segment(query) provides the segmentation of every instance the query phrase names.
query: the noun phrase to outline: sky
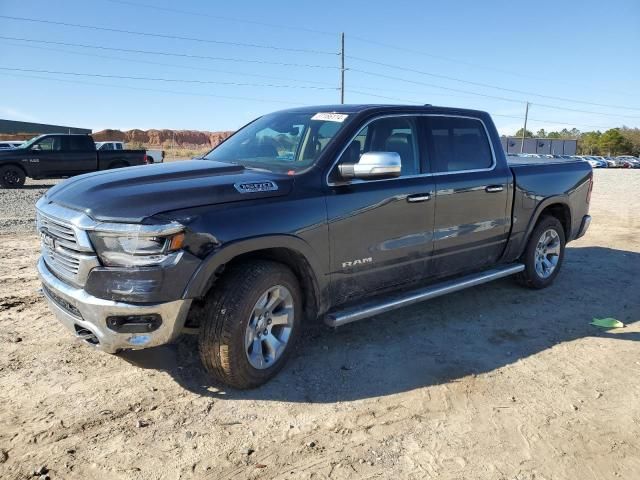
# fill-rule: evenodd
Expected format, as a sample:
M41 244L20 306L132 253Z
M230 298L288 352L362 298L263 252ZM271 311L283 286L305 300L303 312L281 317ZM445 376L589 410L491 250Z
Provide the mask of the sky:
M0 118L88 128L208 130L233 130L264 113L302 105L336 104L340 102L340 32L345 34L345 103L423 103L485 110L491 113L501 134L512 134L522 127L526 102L530 102L528 129L533 131L569 129L600 130L621 126L640 127L640 0L539 1L535 2L398 0L382 2L355 0L292 1L120 0L0 0Z

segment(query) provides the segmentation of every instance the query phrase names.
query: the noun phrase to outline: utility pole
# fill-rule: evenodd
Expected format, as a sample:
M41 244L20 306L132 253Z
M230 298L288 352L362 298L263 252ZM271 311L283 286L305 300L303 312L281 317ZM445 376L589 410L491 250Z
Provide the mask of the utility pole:
M528 116L529 102L526 102L526 106L524 122L524 126L522 134L521 152L519 153L523 153L526 133L527 124Z
M344 99L345 89L344 91L345 83L345 38L344 31L341 34L341 48L340 52L341 62L341 67L340 71L341 75L340 92L340 103L344 105Z

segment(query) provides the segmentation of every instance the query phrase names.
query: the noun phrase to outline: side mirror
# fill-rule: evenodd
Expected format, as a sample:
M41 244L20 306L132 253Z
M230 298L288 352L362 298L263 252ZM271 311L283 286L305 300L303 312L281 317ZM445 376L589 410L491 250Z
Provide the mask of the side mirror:
M31 147L31 150L41 150L41 146L38 144L36 144Z
M398 177L401 173L401 156L396 152L368 152L362 154L358 162L353 164L341 164L338 166L341 176L346 179L356 178L366 180Z

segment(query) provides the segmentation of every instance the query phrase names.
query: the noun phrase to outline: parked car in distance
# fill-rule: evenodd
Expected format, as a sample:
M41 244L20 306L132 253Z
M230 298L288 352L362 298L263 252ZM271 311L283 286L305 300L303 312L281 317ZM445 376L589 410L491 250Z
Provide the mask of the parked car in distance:
M604 161L597 158L593 156L584 156L580 157L582 158L590 164L592 168L606 168L608 164Z
M127 148L125 142L117 141L105 141L101 142L95 142L97 151L114 150L123 150ZM165 154L164 150L146 150L147 159L147 163L162 163L164 160Z
M25 142L21 141L0 141L0 150L6 150L11 149L18 148Z
M267 114L248 124L200 159L90 174L55 185L36 204L43 253L37 265L46 299L60 321L87 344L107 352L151 347L173 341L185 328L198 334L201 363L219 381L236 388L252 388L267 382L284 366L301 331L302 322L322 319L332 328L509 275L516 275L522 285L538 289L550 286L561 268L567 243L583 235L590 224L589 203L593 184L591 167L585 162L510 157L507 162L496 127L487 113L473 110L426 106L377 105L334 105L293 109Z
M125 150L125 143L120 141L103 141L101 142L95 142L96 148L97 151L120 150Z
M165 151L163 150L146 150L146 154L149 159L148 163L163 163L165 156Z
M23 186L27 176L34 179L53 178L63 178L90 172L145 164L145 150L119 150L115 151L105 150L97 151L96 146L91 136L87 135L63 134L46 134L31 139L19 148L0 151L0 186L6 188L14 188Z
M621 168L640 168L640 159L637 158L632 156L620 156L616 158Z

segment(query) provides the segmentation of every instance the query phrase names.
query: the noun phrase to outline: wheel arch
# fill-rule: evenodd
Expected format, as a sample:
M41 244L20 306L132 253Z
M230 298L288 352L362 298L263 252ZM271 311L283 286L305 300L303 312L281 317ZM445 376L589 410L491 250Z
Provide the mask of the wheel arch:
M7 162L3 162L0 166L0 168L2 168L10 166L15 167L22 171L25 175L26 176L30 176L28 169L23 165L16 161L11 161Z
M547 216L552 216L558 219L562 225L565 236L566 243L571 239L572 221L572 213L567 198L563 196L546 198L537 207L529 222L524 238L520 253L521 256L525 249L531 235L536 226L542 217Z
M300 284L303 295L305 318L314 319L324 310L323 293L326 289L321 267L310 247L307 243L297 237L289 236L271 236L264 238L256 238L234 243L215 251L206 258L188 283L183 294L183 298L203 298L207 293L218 281L223 279L225 270L243 262L249 262L253 259L265 259L279 262L289 267L297 278Z

